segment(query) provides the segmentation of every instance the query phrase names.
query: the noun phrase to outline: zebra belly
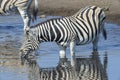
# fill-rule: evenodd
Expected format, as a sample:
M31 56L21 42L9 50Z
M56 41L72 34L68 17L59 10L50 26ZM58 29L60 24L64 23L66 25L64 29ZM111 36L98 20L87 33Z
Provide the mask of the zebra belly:
M95 39L91 37L93 36L89 36L89 38L87 34L86 36L83 37L85 38L81 37L77 37L76 41L76 45L83 45L91 43L91 42Z

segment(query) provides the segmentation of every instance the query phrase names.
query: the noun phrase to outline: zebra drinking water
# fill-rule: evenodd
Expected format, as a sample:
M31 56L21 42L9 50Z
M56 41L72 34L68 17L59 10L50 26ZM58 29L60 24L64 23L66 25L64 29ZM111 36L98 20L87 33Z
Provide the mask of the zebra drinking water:
M106 31L104 27L105 14L103 10L101 8L94 6L89 6L85 8L84 8L73 15L68 17L53 19L43 22L31 27L30 28L26 33L24 42L22 46L20 51L22 59L23 58L27 58L29 53L33 52L34 51L39 48L38 47L39 43L46 42L56 42L58 45L60 49L60 58L65 58L66 56L66 49L69 45L70 47L71 61L71 65L75 65L76 64L72 64L72 60L75 55L75 51L74 50L76 45L82 45L87 44L91 42L93 43L93 51L97 51L98 46L99 34L102 32L105 39L107 38L106 33Z
M30 7L32 3L32 1L36 1L34 2L35 4L33 10L33 15L36 20L36 18L38 10L38 4L37 0L0 0L0 15L7 15L12 12L16 12L15 11L16 8L19 12L23 20L24 24L24 30L28 28L30 26L30 22L31 16L29 12Z

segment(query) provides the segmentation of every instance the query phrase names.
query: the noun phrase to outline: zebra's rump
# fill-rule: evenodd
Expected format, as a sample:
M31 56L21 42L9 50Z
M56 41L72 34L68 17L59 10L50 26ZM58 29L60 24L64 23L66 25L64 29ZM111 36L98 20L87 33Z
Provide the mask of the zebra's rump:
M93 35L85 35L84 33L84 36L76 34L77 37L75 39L76 45L83 45L88 44L95 40L96 37L97 39L97 36L93 37L91 36Z

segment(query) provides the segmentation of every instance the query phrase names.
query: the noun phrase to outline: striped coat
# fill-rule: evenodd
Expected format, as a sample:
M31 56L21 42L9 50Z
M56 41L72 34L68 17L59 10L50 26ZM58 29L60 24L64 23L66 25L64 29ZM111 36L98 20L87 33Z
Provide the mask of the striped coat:
M36 20L36 17L38 9L38 4L37 0L0 0L0 15L10 15L8 14L16 11L16 8L19 12L23 20L24 24L24 29L26 29L29 25L30 27L30 23L31 17L30 12L29 12L31 4L32 4L32 1L36 2L35 3L33 10L33 15Z
M71 16L61 18L53 19L43 22L31 27L30 28L26 33L25 38L25 40L21 48L21 51L22 57L27 57L29 53L30 53L37 49L39 44L39 43L44 42L56 42L58 45L60 49L59 55L60 53L60 58L65 58L66 56L66 49L69 45L70 46L70 50L71 58L71 60L74 55L75 57L75 46L78 45L82 45L87 44L92 42L93 44L93 51L97 51L98 47L99 34L102 33L105 39L107 38L106 33L106 31L104 27L105 14L103 10L101 8L94 6L89 6L79 11L75 14ZM73 61L72 59L71 62ZM73 63L72 65L74 65Z

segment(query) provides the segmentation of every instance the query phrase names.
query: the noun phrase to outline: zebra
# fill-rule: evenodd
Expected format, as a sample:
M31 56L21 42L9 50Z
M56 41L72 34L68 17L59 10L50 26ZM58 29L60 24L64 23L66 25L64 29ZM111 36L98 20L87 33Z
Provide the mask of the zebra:
M38 1L37 0L0 0L0 15L7 15L12 12L15 12L16 8L18 10L22 18L24 25L24 30L28 30L27 29L30 25L31 16L29 12L30 7L32 3L32 1L34 1L35 4L33 10L33 17L35 20L37 15L38 9Z
M104 60L105 61L101 62L98 52L92 52L92 54L88 57L87 55L87 59L85 56L84 58L78 57L76 59L76 69L72 69L74 68L70 65L68 58L67 61L64 61L69 65L67 66L62 66L62 64L58 63L58 65L54 67L50 67L44 68L39 65L36 60L34 60L29 64L27 65L29 70L28 72L29 78L29 80L108 80L107 71L107 67L104 66L107 66L107 56L105 53Z
M79 11L75 14L71 16L54 19L51 19L44 22L38 24L34 26L31 26L29 30L27 31L26 32L25 39L20 50L21 58L25 58L26 59L28 58L28 54L33 52L33 51L37 50L40 43L45 42L56 42L58 45L60 49L59 51L59 55L61 59L66 57L66 49L69 45L70 49L71 59L71 65L76 65L72 63L73 59L72 57L76 56L75 55L75 46L80 45L82 45L87 44L92 42L93 46L93 51L98 51L98 46L99 34L102 32L105 39L107 38L107 34L104 26L105 20L105 16L106 18L104 11L103 12L102 8L95 6L88 6Z

